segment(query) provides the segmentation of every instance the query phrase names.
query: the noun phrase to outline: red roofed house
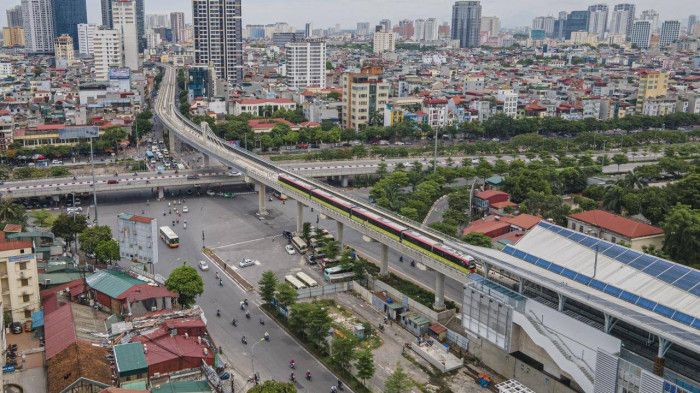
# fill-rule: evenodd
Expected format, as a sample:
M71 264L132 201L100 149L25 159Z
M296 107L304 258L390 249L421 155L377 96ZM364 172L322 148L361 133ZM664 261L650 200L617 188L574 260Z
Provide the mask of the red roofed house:
M282 109L287 110L296 110L296 104L293 100L280 98L266 99L257 99L243 98L245 99L240 99L234 102L233 115L238 116L244 113L247 113L257 117L263 117L270 116L275 112Z
M503 206L502 202L509 202L510 196L508 193L494 189L477 192L475 194L472 202L473 208L483 213L487 212L492 208L496 210L501 210L508 206ZM518 205L512 204L514 206Z
M570 215L567 219L567 226L572 229L615 243L625 242L631 249L641 250L645 246L653 246L659 250L663 245L664 237L664 233L662 229L639 221L627 218L602 210L592 210Z

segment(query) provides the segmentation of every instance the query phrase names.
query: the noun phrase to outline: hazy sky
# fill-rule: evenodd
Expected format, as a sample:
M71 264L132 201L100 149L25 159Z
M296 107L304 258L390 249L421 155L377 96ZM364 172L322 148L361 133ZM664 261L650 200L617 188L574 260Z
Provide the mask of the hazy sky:
M357 21L367 21L373 24L384 18L390 19L395 23L400 19L411 19L433 17L449 22L453 0L243 0L243 24L259 24L285 21L300 29L309 20L316 27L328 27L340 23L343 28L354 28ZM500 16L502 27L509 27L530 25L533 16L548 15L556 16L560 10L584 9L595 1L571 0L482 0L482 16ZM659 11L661 20L678 19L684 27L690 14L700 14L700 3L696 0L638 0L626 0L637 5L637 15L641 10L652 8ZM147 14L166 13L173 11L182 11L186 13L186 20L191 22L191 0L145 0ZM89 21L100 23L100 0L87 0ZM19 4L20 0L0 0L0 25L6 25L5 9L15 4ZM611 6L624 0L611 2L601 1Z

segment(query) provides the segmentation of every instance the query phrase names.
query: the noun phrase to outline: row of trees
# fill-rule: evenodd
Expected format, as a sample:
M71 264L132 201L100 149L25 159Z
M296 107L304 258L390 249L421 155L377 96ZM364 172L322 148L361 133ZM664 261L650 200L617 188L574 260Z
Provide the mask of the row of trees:
M19 161L18 157L30 157L35 154L41 154L51 159L63 158L75 156L87 156L90 152L90 146L88 142L82 142L72 146L60 145L44 145L30 148L22 146L14 142L4 154L6 158ZM123 128L118 126L114 126L105 129L103 134L94 142L93 146L94 152L98 154L116 152L120 143L129 137L129 133Z

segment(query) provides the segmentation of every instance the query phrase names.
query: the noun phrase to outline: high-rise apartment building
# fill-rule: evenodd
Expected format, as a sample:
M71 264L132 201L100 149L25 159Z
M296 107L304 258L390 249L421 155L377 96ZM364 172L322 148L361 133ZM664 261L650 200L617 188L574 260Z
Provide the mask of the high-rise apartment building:
M74 60L74 46L73 41L71 36L67 34L63 34L55 38L54 43L54 54L56 67L61 68L65 68L72 64Z
M79 53L85 56L89 56L93 54L94 36L98 28L97 24L80 24L77 26L78 32L78 43Z
M382 19L379 23L379 25L383 27L383 31L386 32L391 32L392 30L392 23L390 20L386 19Z
M481 6L480 1L456 1L452 8L452 40L459 40L459 44L460 48L468 48L477 47L480 43Z
M580 11L572 11L567 17L566 21L564 25L564 39L569 40L571 39L571 33L574 32L585 31L585 32L589 31L589 18L590 14L588 10L584 11L582 10Z
M122 48L122 55L124 59L123 65L136 72L140 67L139 44L137 29L136 14L136 0L114 0L112 4L112 21L113 29L119 31Z
M213 64L218 78L227 80L235 85L241 83L243 78L243 51L241 13L241 0L193 0L194 41L195 45L195 63L201 65Z
M416 19L414 22L414 32L413 39L416 41L423 41L425 36L425 19Z
M86 0L52 0L53 4L53 8L54 28L56 36L67 34L71 36L74 45L78 45L79 40L77 26L82 23L87 23L87 15Z
M313 33L313 30L312 23L308 22L305 25L305 38L309 38L312 37Z
M398 33L401 37L402 38L407 40L413 38L415 34L414 22L410 20L401 20L399 23L398 29Z
M285 46L287 85L291 88L301 89L307 87L318 87L325 88L326 84L326 46L325 41L318 39L307 39L309 40L287 43Z
M533 30L540 30L544 31L547 37L552 37L554 34L555 23L556 19L551 16L541 16L533 18L532 27Z
M33 249L33 241L21 240L7 240L5 231L0 231L0 291L2 295L2 303L4 311L11 317L12 321L22 323L32 320L32 313L40 308L39 283L36 256Z
M4 47L8 48L21 47L25 47L25 36L24 29L21 27L14 26L16 27L3 27L3 43Z
M165 27L166 28L172 28L171 19L171 14L146 14L145 17L145 29L153 29Z
M588 10L589 14L588 31L597 35L599 39L603 39L606 31L607 31L608 17L608 6L605 4L597 4L589 6Z
M668 75L664 72L652 70L644 70L639 72L639 81L636 104L637 112L641 113L645 100L664 96L667 94L668 84Z
M378 26L373 36L373 53L395 52L395 33L382 31L380 30L384 29L380 26Z
M645 10L641 12L640 19L643 20L647 20L651 22L651 27L653 32L654 31L658 28L659 22L659 13L655 10L651 9L649 10Z
M356 35L361 36L365 36L369 35L370 31L370 23L368 22L358 22L356 26Z
M138 49L140 53L146 48L145 27L145 17L144 0L135 0L135 10L137 33ZM121 0L101 0L101 7L102 25L110 29L114 28L113 21L113 3Z
M480 32L489 32L489 37L493 37L497 36L500 32L500 19L494 16L488 17L481 17L480 26Z
M7 27L23 27L23 22L22 9L21 5L17 5L6 10L7 20Z
M53 48L55 31L53 21L53 10L51 0L22 0L22 15L25 38L25 44L28 51L34 53L53 53Z
M694 15L689 15L687 24L687 28L688 34L690 34L694 25L697 23L697 15L693 14Z
M94 31L93 44L94 70L94 78L98 81L107 81L110 68L123 66L123 60L121 38L121 34L119 30L101 28Z
M659 39L659 43L660 47L664 47L669 45L677 41L679 37L680 33L680 29L681 23L677 20L670 20L668 21L664 21L662 25L660 34Z
M518 94L510 89L505 90L497 90L497 100L503 103L503 113L508 116L514 118L517 116Z
M618 4L614 6L609 29L610 33L614 35L624 35L629 39L635 18L635 10L636 8L634 4L628 4L624 3L622 4Z
M558 13L558 17L555 22L554 29L553 37L557 39L565 39L565 31L566 21L568 17L568 13L566 11L562 11Z
M630 42L640 48L644 49L649 48L651 39L652 27L652 22L648 20L636 20L633 24L630 35Z
M358 130L362 127L369 124L383 124L382 119L378 118L383 112L389 98L390 84L384 81L382 76L383 70L381 67L365 67L358 73L345 73L342 77L343 96L341 114L343 127Z
M184 42L185 30L185 17L183 12L171 12L170 15L170 24L172 32L172 37L174 42L178 43L180 42Z
M438 40L438 33L439 23L437 19L433 18L428 18L425 22L425 26L424 41L430 42Z

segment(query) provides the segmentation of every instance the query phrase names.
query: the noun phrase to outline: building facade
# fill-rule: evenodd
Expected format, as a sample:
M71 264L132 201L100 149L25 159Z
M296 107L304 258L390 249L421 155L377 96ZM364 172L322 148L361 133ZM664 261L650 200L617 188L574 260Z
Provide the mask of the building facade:
M318 39L314 39L301 42L296 42L285 44L286 68L287 86L298 89L308 87L319 87L324 88L326 85L326 45L325 41Z
M369 124L381 124L382 120L381 116L388 101L390 89L390 83L384 81L382 74L384 70L380 67L365 67L358 73L345 73L342 78L343 96L343 101L341 117L343 126L347 128L358 130L362 126Z
M22 5L17 5L6 10L7 22L7 27L23 27Z
M69 34L74 45L78 45L79 40L78 33L78 25L87 23L87 15L86 0L53 0L53 11L55 35L58 36L65 34Z
M597 35L599 39L603 39L607 30L608 14L608 6L605 4L595 4L588 7L589 16L588 31Z
M375 31L373 38L373 53L395 52L395 33L391 32Z
M2 301L5 312L9 314L13 322L22 322L31 321L31 314L40 308L37 263L36 256L33 252L32 241L8 240L6 232L0 230L0 290L2 294Z
M67 34L63 34L55 38L54 43L54 54L56 67L61 68L65 68L72 64L74 60L74 50L73 41L71 36Z
M296 104L294 101L287 99L282 99L279 98L275 99L243 99L235 101L234 104L233 114L236 116L246 113L258 117L268 117L278 110L292 110L296 109Z
M625 35L625 37L629 39L635 18L635 14L636 6L633 4L624 3L626 4L618 4L614 6L609 30L612 35Z
M185 38L185 20L184 22L185 17L183 12L171 12L170 15L170 23L172 31L172 37L173 41L177 43L184 42Z
M53 53L53 42L55 33L53 19L53 10L51 0L22 0L22 14L25 37L25 45L28 51L34 53Z
M193 0L193 13L195 56L195 63L201 65L213 64L218 78L226 80L233 84L239 84L243 78L243 52L241 14L241 0Z
M458 1L453 5L452 12L452 39L459 41L459 48L468 48L477 47L480 43L481 6L480 1Z
M650 99L654 99L665 96L667 94L668 84L668 75L664 72L652 70L644 70L639 72L639 83L637 91L636 109L638 113L641 113L644 107L645 102Z
M680 22L676 20L672 20L668 21L664 21L662 25L660 34L659 43L660 47L665 47L677 41L679 37L680 33Z
M120 257L123 259L145 264L152 264L154 265L158 263L158 228L156 219L152 218L124 213L118 214L117 231L117 238L120 248Z
M370 31L370 23L368 22L358 22L356 25L356 35L361 36L365 36L369 35Z
M137 36L139 54L146 48L145 27L145 15L144 0L135 0L135 13ZM113 19L113 3L122 0L101 0L101 8L102 26L106 27L110 29L114 28Z
M25 40L25 33L23 27L3 27L3 43L4 47L8 48L17 47L23 47L26 45Z
M633 24L631 31L630 38L630 42L635 45L639 48L644 49L649 48L651 40L652 26L652 22L648 20L636 20Z
M481 17L481 21L480 32L488 32L489 37L493 37L497 36L500 32L500 18L493 16L488 17Z
M571 229L615 243L623 243L636 250L642 250L643 247L653 246L659 250L663 246L664 232L661 228L627 218L602 210L592 210L574 214L567 217L567 226Z
M94 34L93 43L94 71L94 77L96 81L107 81L109 78L109 69L113 67L123 67L123 61L121 37L120 32L114 29L97 29Z
M114 0L112 4L112 21L113 29L119 31L122 47L123 65L136 72L140 67L139 44L136 14L136 0Z
M659 20L659 14L656 10L650 9L651 10L646 10L642 11L640 16L640 20L645 20L650 22L651 24L652 31L656 31L657 28L658 30Z
M93 54L94 40L95 33L99 27L94 24L83 24L85 23L77 25L78 33L78 43L79 53L85 56L89 56Z
M589 29L589 22L590 12L586 10L587 11L573 11L568 15L564 25L564 39L570 40L572 32L587 32Z
M556 19L551 16L541 16L533 19L532 26L532 30L540 30L544 31L546 37L551 37L554 32L555 23Z

